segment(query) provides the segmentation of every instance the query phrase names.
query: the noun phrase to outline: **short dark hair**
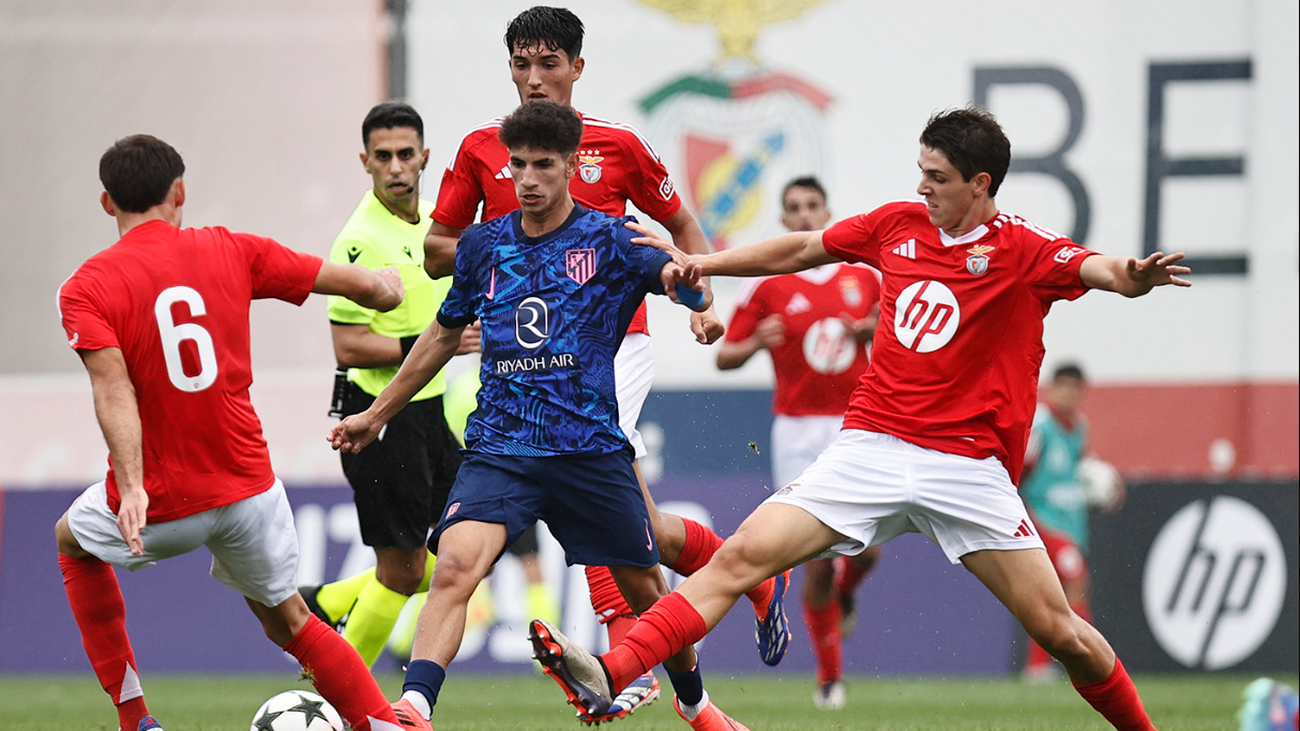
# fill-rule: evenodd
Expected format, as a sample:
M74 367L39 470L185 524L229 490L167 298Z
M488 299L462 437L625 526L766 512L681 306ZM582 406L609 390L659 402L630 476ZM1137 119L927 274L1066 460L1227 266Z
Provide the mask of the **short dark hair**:
M827 199L827 194L821 182L815 176L809 175L794 178L786 184L782 191L781 200L782 206L784 206L785 198L789 191L794 188L805 188L813 190L820 194L824 201Z
M952 109L934 114L929 120L920 138L920 142L927 147L942 152L949 161L962 175L966 182L982 171L990 175L989 197L995 197L1008 170L1011 156L1009 140L992 114L981 108L973 105L962 109Z
M183 176L185 168L182 158L171 145L151 135L137 134L119 139L102 154L99 164L99 179L117 208L126 212L142 213L164 202L174 182Z
M544 46L552 51L563 50L571 62L579 57L582 49L584 30L581 20L568 9L546 6L535 6L522 12L511 21L504 36L505 45L512 56L517 48L528 48Z
M389 101L375 105L367 114L362 124L363 145L368 147L369 137L372 130L377 129L408 128L414 129L422 142L424 129L422 118L416 110L408 104L400 102Z
M1069 362L1057 366L1053 373L1053 382L1062 378L1072 378L1083 382L1085 378L1082 368L1077 363Z
M547 100L530 100L519 107L510 115L504 119L498 133L499 140L509 149L523 147L560 153L566 156L576 151L581 141L583 129L582 120L572 108Z

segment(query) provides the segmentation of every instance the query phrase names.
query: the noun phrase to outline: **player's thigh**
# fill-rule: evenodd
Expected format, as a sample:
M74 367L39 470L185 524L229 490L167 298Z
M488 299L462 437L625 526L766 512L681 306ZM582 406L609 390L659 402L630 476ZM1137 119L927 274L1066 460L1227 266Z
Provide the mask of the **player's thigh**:
M133 556L117 525L117 516L108 506L106 483L99 482L83 491L66 513L67 525L69 531L84 551L105 562L134 571L154 565L157 561L189 552L204 544L209 534L210 526L208 511L172 521L147 523L141 531L144 552L142 556Z
M916 528L910 521L908 445L891 436L862 430L842 430L810 466L765 501L764 505L781 504L799 507L841 538L829 547L835 553L854 555L870 546L877 545Z
M212 511L215 522L213 532L206 544L213 556L210 574L217 580L248 598L267 607L276 607L296 593L299 547L291 508L282 483L277 478L269 490Z
M529 473L528 465L539 460L532 458L469 452L461 466L448 498L448 503L439 521L428 539L428 550L439 557L441 535L451 527L460 522L473 521L503 525L506 533L502 549L518 540L541 516L546 496L544 490ZM500 555L493 555L492 560L498 559Z
M619 425L633 447L635 457L639 459L647 454L643 438L637 427L641 411L652 386L655 369L653 347L649 336L643 333L628 333L616 354L614 363L616 398L619 409Z
M1040 533L1049 558L1063 586L1067 588L1069 594L1069 587L1080 587L1087 584L1088 570L1086 558L1077 544L1066 534L1044 529Z
M908 444L911 472L909 483L911 503L910 519L919 530L941 547L951 562L957 563L963 555L976 551L989 550L1009 551L1044 547L1041 540L1016 487L1011 481L1003 464L994 457L980 459L942 452Z
M773 482L776 487L784 486L792 481L816 460L838 435L843 421L843 416L792 416L778 415L774 417L771 435Z
M542 516L552 534L564 549L567 563L591 566L627 565L644 567L655 566L660 560L657 543L644 500L633 473L630 450L620 450L613 453L550 458L544 461L544 472L537 475L537 480L545 485L547 500Z
M961 556L961 563L986 586L1032 635L1050 631L1053 627L1068 623L1072 614L1060 583L1045 550L1036 548L1014 550L980 550Z

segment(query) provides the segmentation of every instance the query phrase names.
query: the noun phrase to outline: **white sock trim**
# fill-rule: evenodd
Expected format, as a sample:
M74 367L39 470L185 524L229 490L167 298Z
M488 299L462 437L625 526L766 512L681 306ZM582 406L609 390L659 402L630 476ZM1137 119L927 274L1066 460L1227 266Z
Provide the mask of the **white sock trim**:
M428 700L423 694L413 690L409 690L404 692L401 698L410 702L415 709L427 720L431 719L432 708L429 704Z
M678 705L682 713L686 718L687 721L694 721L699 714L709 705L710 699L707 690L704 689L702 697L699 703L694 705L687 705L678 701Z

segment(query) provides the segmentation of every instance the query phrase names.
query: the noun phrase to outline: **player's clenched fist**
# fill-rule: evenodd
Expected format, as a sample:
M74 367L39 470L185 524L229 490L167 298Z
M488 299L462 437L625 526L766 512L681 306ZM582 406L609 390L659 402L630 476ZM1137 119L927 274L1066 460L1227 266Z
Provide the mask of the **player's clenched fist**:
M385 425L371 416L369 410L345 418L332 428L327 438L333 449L356 453L377 438Z

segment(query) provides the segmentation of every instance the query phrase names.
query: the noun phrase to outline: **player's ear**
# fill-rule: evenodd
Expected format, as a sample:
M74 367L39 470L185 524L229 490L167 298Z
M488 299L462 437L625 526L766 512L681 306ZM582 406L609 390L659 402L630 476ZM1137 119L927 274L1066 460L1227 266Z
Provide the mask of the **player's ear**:
M116 205L107 191L102 191L100 197L101 206L106 213L111 216L116 216Z
M368 153L364 151L359 154L359 159L363 166L363 168L369 172L368 167Z
M581 77L585 64L585 58L580 56L573 61L572 81L577 81Z
M183 179L178 178L173 184L170 194L174 207L179 209L184 205L186 198L186 189Z
M422 152L422 161L420 167L422 171L426 168L429 158L430 152L428 148L424 148Z
M973 191L976 196L986 196L991 185L991 175L986 172L978 172L972 180L973 184Z

